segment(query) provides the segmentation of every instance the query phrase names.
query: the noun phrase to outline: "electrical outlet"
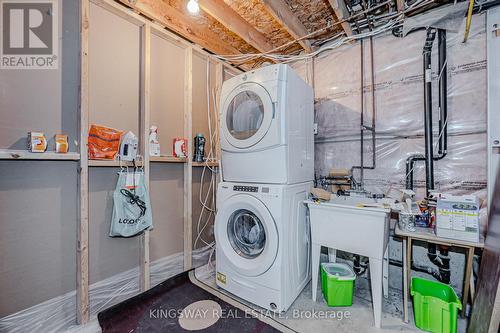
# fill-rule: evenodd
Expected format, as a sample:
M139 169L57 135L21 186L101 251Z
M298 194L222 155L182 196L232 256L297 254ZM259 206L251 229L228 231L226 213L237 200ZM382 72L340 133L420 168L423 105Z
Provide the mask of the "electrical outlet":
M318 133L318 124L316 123L314 123L313 130L314 135L317 135Z

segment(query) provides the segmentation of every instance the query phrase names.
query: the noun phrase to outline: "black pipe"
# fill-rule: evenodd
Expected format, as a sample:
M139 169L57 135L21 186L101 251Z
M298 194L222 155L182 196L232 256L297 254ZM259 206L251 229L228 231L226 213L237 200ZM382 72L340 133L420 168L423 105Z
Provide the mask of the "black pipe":
M434 180L433 149L432 117L432 80L431 57L432 47L436 34L436 30L430 27L427 31L426 41L423 50L423 59L424 81L424 117L425 139L425 149L426 183L427 196L429 196L431 190L434 190Z
M413 178L414 166L417 161L425 160L426 164L426 182L427 196L430 191L434 189L434 160L439 160L444 158L447 154L447 76L446 30L441 29L437 29L438 38L439 80L439 131L438 154L434 157L433 148L432 109L432 85L431 56L433 43L436 36L436 29L428 28L425 43L423 50L424 80L424 116L425 138L425 156L420 154L413 155L407 158L406 163L406 189L413 189Z
M439 271L437 274L432 274L439 281L446 284L450 284L450 260L449 256L448 248L444 246L439 246L439 257L437 254L436 248L436 244L428 243L428 251L427 255L429 259L432 263L438 267Z
M370 67L371 75L371 97L372 103L371 107L372 111L372 115L371 126L364 125L364 90L363 92L364 84L364 61L363 42L361 41L361 81L361 100L360 133L360 138L361 142L360 146L361 154L361 161L360 165L351 167L353 169L360 169L360 186L363 190L364 176L364 170L367 169L374 170L376 167L376 113L375 86L375 78L374 61L373 38L370 36L370 61L371 69ZM372 157L371 166L364 166L364 131L368 129L371 133L372 149Z
M439 268L440 275L441 277L440 282L447 284L449 284L451 275L450 272L450 260L448 248L445 246L440 246L439 251L440 251L439 258L441 262L441 266Z
M446 30L442 29L438 29L438 44L439 74L438 73L439 80L439 132L438 155L434 156L434 160L439 160L445 157L447 153L447 83L447 64L446 41Z
M442 278L439 271L433 268L434 267L429 267L412 263L412 267L411 268L413 271L425 273L431 275L437 280L441 282ZM402 261L397 260L393 259L389 259L389 264L398 267L403 267L403 265Z
M414 186L414 177L413 179L415 163L418 161L425 161L425 157L421 154L410 155L406 160L406 189L408 189L413 190Z
M366 272L368 265L367 263L362 263L359 255L354 255L353 258L353 270L357 276L361 276L362 275Z
M361 74L361 90L360 94L361 98L360 103L361 101L360 127L360 181L361 189L365 188L364 187L364 132L363 128L364 124L364 46L363 39L360 40L361 58L360 68Z

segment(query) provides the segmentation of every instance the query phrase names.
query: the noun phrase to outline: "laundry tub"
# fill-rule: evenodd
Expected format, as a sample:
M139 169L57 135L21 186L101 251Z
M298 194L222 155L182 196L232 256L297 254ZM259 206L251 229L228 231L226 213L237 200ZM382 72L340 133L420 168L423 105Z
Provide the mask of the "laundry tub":
M388 245L390 209L384 208L362 206L375 203L374 199L350 197L338 197L327 202L317 202L309 200L305 201L309 209L311 230L312 249L311 253L312 273L312 299L316 301L317 291L317 286L320 268L320 255L322 246L335 250L339 250L368 257L370 274L375 328L380 328L382 313L382 296L387 297L388 285ZM336 259L333 254L329 259Z

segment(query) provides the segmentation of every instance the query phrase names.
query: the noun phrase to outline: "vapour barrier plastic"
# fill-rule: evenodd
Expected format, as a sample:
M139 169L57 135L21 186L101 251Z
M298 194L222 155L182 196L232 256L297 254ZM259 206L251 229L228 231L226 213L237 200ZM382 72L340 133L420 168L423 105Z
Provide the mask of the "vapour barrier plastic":
M403 38L396 37L389 33L373 39L375 96L376 156L376 169L364 171L364 186L371 193L388 193L394 189L403 189L405 185L405 161L408 156L417 153L424 153L424 112L422 51L425 39L425 31L416 31ZM462 43L465 21L464 17L446 18L446 25L459 27L456 33L447 31L448 99L448 155L442 160L435 162L436 189L458 194L477 194L482 201L486 199L487 129L487 87L485 15L474 15L468 43ZM318 133L315 139L315 171L317 176L327 175L330 168L349 168L360 163L361 73L361 42L321 54L314 62L315 120L318 125ZM371 126L372 116L372 84L369 40L363 40L364 63L363 90L364 125ZM432 56L432 65L434 140L436 145L438 134L438 78L437 39L435 40ZM417 163L415 173L415 187L419 196L423 196L425 189L425 172L423 163ZM372 148L371 133L365 130L364 153L364 166L371 166ZM306 71L304 62L298 62L292 65L304 79ZM486 222L486 209L484 201L481 212L483 227ZM355 169L354 176L359 178L359 173Z
M76 324L76 290L10 315L0 319L0 332L62 332ZM94 316L101 311L111 306L138 294L140 290L139 283L139 266L93 284L89 288L90 314ZM151 285L154 286L183 271L183 253L176 254L162 258L151 263ZM193 261L196 265L207 264L211 249L209 246L193 251Z
M461 22L468 8L469 3L467 1L458 3L441 7L424 14L406 18L403 27L403 34L406 35L413 29L423 27L431 27L445 29L449 32L457 33L459 30Z

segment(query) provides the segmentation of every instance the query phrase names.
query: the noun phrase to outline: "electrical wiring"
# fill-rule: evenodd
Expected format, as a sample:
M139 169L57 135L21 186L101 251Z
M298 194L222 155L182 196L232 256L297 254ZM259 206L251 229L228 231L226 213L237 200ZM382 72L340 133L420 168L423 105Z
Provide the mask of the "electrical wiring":
M195 249L200 240L205 245L211 247L211 252L209 257L209 261L211 260L214 249L215 241L209 242L203 238L203 233L215 215L215 207L216 203L215 201L217 178L217 170L209 166L208 162L216 160L214 151L215 143L218 139L217 131L213 131L213 122L211 112L212 109L216 113L217 107L215 96L215 92L210 90L210 82L211 78L210 73L210 59L207 59L206 73L207 91L207 115L209 135L208 140L210 148L207 153L207 157L202 171L200 183L199 200L201 208L197 223L197 236L194 243ZM204 188L205 176L207 169L210 171L210 177L209 186L204 197Z
M430 4L435 0L418 0L407 8L402 12L396 12L392 15L385 17L389 21L378 28L371 31L350 36L341 37L345 34L342 33L330 38L331 43L320 48L314 52L296 55L292 55L273 53L275 51L286 47L303 39L306 39L330 29L334 26L342 23L386 5L391 1L385 2L353 15L346 19L338 21L331 25L319 29L300 38L298 38L270 51L263 53L242 54L234 55L214 55L217 59L230 62L238 62L241 64L261 58L284 63L298 61L313 58L326 51L334 49L350 42L378 35L395 28L403 22L405 13Z

